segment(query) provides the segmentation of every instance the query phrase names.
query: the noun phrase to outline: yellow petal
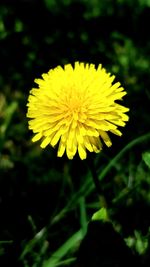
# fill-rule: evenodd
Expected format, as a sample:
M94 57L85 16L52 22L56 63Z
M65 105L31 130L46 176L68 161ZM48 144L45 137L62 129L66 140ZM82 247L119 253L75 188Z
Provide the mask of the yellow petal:
M84 138L84 144L87 150L89 150L91 152L95 151L94 150L89 138L86 136Z
M109 130L114 134L120 136L123 134L117 129L114 130Z
M86 153L86 149L84 147L84 145L83 147L80 143L78 147L78 152L80 157L82 160L86 159L87 154Z
M62 140L60 140L57 154L58 157L62 157L65 151L65 143L62 142Z
M112 143L107 133L103 131L99 131L101 137L106 145L109 147L113 144Z
M42 133L41 132L37 134L32 138L32 141L35 142L41 139L42 137Z
M44 138L44 139L40 146L42 148L44 148L50 143L51 139L50 137L48 137Z

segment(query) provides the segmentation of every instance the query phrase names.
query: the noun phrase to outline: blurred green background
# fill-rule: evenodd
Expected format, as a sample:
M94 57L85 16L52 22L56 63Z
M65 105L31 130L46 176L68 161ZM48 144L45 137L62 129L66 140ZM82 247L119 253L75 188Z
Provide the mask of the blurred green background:
M45 150L40 149L39 143L34 144L31 142L32 134L28 129L26 114L27 109L26 105L29 91L34 86L34 79L39 78L41 74L58 65L80 61L97 64L101 63L107 70L116 75L116 80L121 82L128 94L124 99L124 105L130 108L130 119L125 128L121 138L112 136L113 146L109 149L105 147L102 153L93 156L96 170L101 180L101 187L107 197L113 221L117 226L120 233L135 254L140 256L141 266L150 266L149 246L150 202L150 65L150 38L148 26L150 22L150 0L40 0L42 1L28 0L9 1L0 1L0 266L46 267L63 266L73 266L79 244L86 230L87 223L93 214L99 207L98 199L92 183L91 174L86 162L76 157L73 161L69 161L65 156L61 159L56 157L56 151L48 146Z

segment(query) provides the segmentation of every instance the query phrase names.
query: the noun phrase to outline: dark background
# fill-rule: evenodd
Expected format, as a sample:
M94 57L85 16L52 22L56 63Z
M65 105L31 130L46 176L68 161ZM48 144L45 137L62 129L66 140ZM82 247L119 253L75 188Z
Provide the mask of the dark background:
M122 131L124 135L120 138L112 136L113 145L110 149L105 148L101 154L94 156L95 164L99 174L123 148L139 137L144 136L119 159L101 182L101 186L107 197L112 215L112 221L116 223L122 238L133 238L132 252L139 256L141 266L149 266L149 244L150 206L150 181L149 160L142 155L150 155L150 137L146 135L150 130L150 121L149 117L150 109L150 42L149 28L150 12L150 0L144 0L84 0L78 1L72 0L44 0L38 1L34 0L0 1L0 128L0 266L42 266L43 262L47 259L75 232L82 226L79 197L66 208L65 215L54 220L56 215L60 213L73 197L78 193L85 183L91 179L86 161L82 161L77 157L72 161L68 161L65 156L61 159L56 158L56 151L49 147L44 150L39 149L39 144L31 143L32 134L28 129L26 114L27 109L26 105L29 91L34 86L34 79L40 77L42 73L47 72L51 68L76 61L81 61L95 64L96 66L100 63L109 71L116 76L116 80L121 82L128 94L124 99L124 105L130 108L129 116L130 120ZM86 205L82 205L86 211L86 220L89 221L92 215L99 207L97 196L94 191L87 194L85 189L83 195ZM71 252L65 255L66 258L73 258L80 244L76 245ZM47 230L37 242L36 236L43 228ZM129 189L129 193L124 194L124 189Z

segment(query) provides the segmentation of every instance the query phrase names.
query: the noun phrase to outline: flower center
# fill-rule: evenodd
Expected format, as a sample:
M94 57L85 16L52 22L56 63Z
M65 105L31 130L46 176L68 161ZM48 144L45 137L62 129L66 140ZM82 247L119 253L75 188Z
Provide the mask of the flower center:
M87 109L83 106L83 103L81 103L81 100L77 100L75 101L71 101L70 104L70 114L75 121L79 121L83 123L84 123L87 117L86 113Z
M84 100L85 96L78 90L79 89L73 88L73 90L70 90L67 95L65 99L64 100L66 108L65 107L64 113L68 118L71 123L73 120L77 122L79 121L83 123L86 119L87 117L86 113L87 109L84 104Z
M81 106L81 102L80 101L76 99L77 100L72 99L70 102L70 110L73 114L74 112L77 113L75 112L80 112Z

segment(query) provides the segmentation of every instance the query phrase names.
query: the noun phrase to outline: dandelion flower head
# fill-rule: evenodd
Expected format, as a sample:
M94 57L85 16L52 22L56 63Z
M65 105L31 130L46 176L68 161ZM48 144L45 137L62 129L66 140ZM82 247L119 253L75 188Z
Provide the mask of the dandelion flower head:
M54 147L58 144L58 149L57 156L61 158L66 151L68 159L73 159L77 151L81 159L85 159L87 156L87 151L97 153L101 151L104 142L109 148L112 144L108 134L110 132L121 137L121 133L117 126L125 126L128 117L125 113L130 110L115 101L121 100L126 93L124 89L119 82L113 83L115 76L109 73L100 65L96 68L94 64L87 64L76 62L73 67L71 64L64 65L64 69L60 66L50 70L47 74L43 74L41 79L35 79L35 83L38 83L38 88L33 88L30 92L27 105L28 107L27 116L29 119L29 128L34 132L33 142L37 141L41 139L41 148L45 148L48 144Z

